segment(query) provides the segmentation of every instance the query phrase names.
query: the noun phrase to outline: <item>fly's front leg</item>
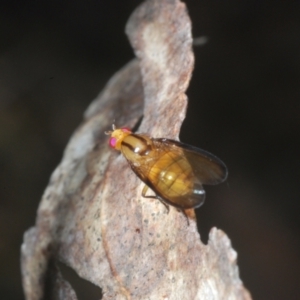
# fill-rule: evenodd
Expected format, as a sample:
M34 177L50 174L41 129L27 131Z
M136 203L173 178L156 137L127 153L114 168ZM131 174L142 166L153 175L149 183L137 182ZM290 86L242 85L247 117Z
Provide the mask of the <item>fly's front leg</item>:
M169 212L169 205L166 204L159 196L155 195L146 195L146 193L149 187L146 184L143 188L142 193L142 197L147 198L153 198L158 200L166 207L168 214Z

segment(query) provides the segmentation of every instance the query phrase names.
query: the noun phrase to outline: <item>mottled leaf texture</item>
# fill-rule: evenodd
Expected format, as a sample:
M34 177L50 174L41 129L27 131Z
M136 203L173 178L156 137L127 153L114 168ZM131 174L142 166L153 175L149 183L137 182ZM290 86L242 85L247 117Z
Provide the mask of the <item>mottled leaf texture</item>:
M36 225L25 233L22 248L22 274L24 291L27 300L50 299L77 299L72 288L62 277L54 262L59 261L69 266L81 277L101 287L104 299L252 299L239 278L235 252L231 247L228 237L222 231L212 228L207 246L202 244L197 229L193 210L187 212L190 219L189 227L183 214L171 206L169 214L158 200L141 198L142 183L131 170L122 155L108 148L105 130L109 130L114 119L117 126L126 125L132 127L144 116L138 131L148 133L155 137L177 139L180 127L185 115L187 100L185 93L192 73L194 59L192 49L191 24L184 3L177 0L148 0L141 4L131 16L125 29L137 57L114 75L102 92L87 110L83 121L71 138L61 162L52 175L39 206Z

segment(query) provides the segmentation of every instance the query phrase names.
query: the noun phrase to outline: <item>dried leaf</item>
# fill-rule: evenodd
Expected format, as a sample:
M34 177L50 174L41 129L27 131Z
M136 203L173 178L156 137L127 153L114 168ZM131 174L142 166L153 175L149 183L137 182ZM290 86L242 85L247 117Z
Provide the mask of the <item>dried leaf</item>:
M140 117L144 116L139 130L158 137L178 138L179 130L185 115L187 100L185 92L191 76L194 60L192 50L191 24L184 4L177 0L147 0L135 11L127 24L126 31L133 46L138 59L130 63L112 78L100 96L91 104L86 113L84 121L74 134L67 147L62 161L52 175L39 207L36 227L26 232L22 249L22 269L24 290L27 299L41 299L44 292L43 283L47 273L49 260L54 258L63 262L72 268L82 277L101 287L103 292L103 299L250 299L250 295L244 288L238 276L238 269L236 265L236 254L230 245L230 241L224 233L216 229L212 229L207 246L203 245L198 234L193 209L188 212L191 221L189 227L183 214L171 207L169 215L164 207L158 200L141 198L142 184L129 167L124 158L107 147L106 136L102 133L108 129L114 119L121 125L134 126Z

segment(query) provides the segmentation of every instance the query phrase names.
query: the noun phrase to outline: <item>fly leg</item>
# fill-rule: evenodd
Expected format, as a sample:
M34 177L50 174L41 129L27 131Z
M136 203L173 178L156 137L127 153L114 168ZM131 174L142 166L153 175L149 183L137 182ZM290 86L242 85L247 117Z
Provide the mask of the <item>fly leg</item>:
M165 203L163 199L157 195L146 195L146 193L149 187L146 184L143 188L142 193L142 197L147 198L151 198L159 200L166 208L167 209L167 213L169 213L170 207L169 209L169 205ZM187 215L184 209L181 208L177 208L178 211L183 213L187 221L187 225L189 226L190 225L188 216Z
M168 214L169 212L169 205L168 205L164 202L162 198L156 195L146 195L146 193L149 187L146 184L143 188L142 193L142 197L147 198L153 198L158 200L166 207L167 211Z
M182 212L186 219L188 227L190 225L188 216L187 215L184 209L178 208L177 210L180 212Z

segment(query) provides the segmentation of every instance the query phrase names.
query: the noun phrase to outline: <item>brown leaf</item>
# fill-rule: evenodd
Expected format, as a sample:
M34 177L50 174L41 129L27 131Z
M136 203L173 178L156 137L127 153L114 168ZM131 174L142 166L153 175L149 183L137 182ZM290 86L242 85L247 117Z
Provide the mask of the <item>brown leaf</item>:
M65 151L63 160L54 172L40 204L35 228L26 232L22 249L22 269L24 290L27 299L41 299L44 288L43 283L47 273L48 261L53 258L63 262L72 268L81 276L102 288L104 299L250 299L239 278L236 263L236 254L230 245L230 241L224 233L216 229L211 230L208 246L203 245L198 234L193 210L189 211L190 225L189 227L184 216L173 207L168 214L165 208L158 200L141 198L142 183L131 170L123 157L109 149L107 145L107 138L104 134L115 118L118 125L134 126L142 115L144 116L139 130L158 137L178 138L179 130L185 115L187 100L185 92L191 76L194 60L192 50L191 24L184 4L177 0L148 0L141 5L129 19L126 30L138 58L127 65L111 79L105 89L86 111L84 121L72 137Z

